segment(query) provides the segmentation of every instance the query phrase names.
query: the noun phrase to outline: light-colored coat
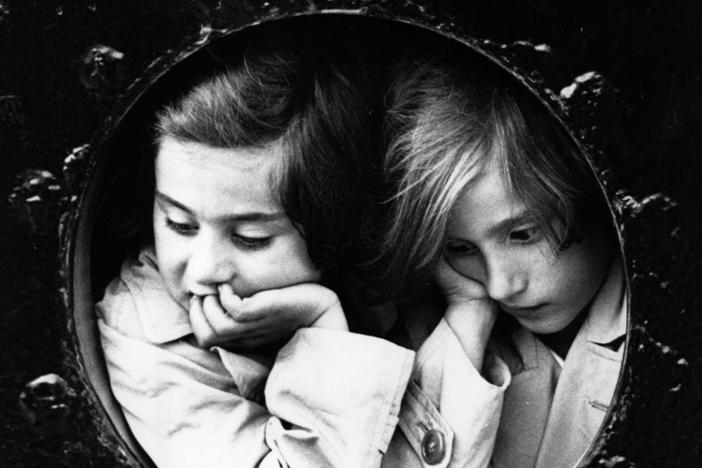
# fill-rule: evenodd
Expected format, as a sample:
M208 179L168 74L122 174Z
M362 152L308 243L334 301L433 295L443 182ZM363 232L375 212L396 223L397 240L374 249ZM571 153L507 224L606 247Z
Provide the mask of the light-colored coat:
M517 330L512 337L522 365L515 363L514 354L506 350L502 355L512 370L512 381L506 392L501 421L493 457L494 468L522 468L526 467L553 468L575 466L585 453L599 430L612 398L620 372L627 317L622 271L618 258L613 264L603 285L593 302L589 313L570 348L562 368L555 360L550 350L532 334L524 329Z
M202 350L193 343L186 313L170 300L159 279L151 251L146 250L136 262L126 263L120 278L112 283L98 309L100 330L113 389L138 440L160 466L212 466L371 467L396 468L433 467L480 468L492 464L496 467L571 467L584 452L602 421L618 377L621 358L621 341L626 329L621 272L613 269L574 342L562 371L549 350L535 337L521 328L513 337L517 353L501 354L513 372L512 382L506 364L498 357L488 354L482 377L464 354L457 336L444 319L428 313L411 316L402 324L418 352L414 353L383 340L358 334L302 328L275 358L231 353L222 349ZM439 432L443 443L439 462L429 465L425 454L427 434ZM382 319L385 329L396 321L393 312Z
M510 369L511 379L504 396L499 427L491 460L480 459L482 466L490 465L494 468L572 468L582 458L599 430L613 395L620 371L626 327L627 311L621 266L617 257L613 262L602 286L594 298L589 312L570 348L562 368L549 349L534 335L522 327L517 328L511 336L499 338L495 336L490 348ZM404 318L403 325L415 346L422 343L422 338L432 332L438 310L432 307ZM474 453L453 454L449 468L466 466L463 461L477 455ZM391 312L388 316L372 325L385 330L394 326L395 315ZM435 394L448 393L448 388L437 388L438 382L433 385L426 385L425 389ZM455 425L452 430L458 438L469 431L466 426ZM437 405L443 414L452 412L448 406ZM453 421L462 420L460 411L454 416ZM462 372L457 367L450 367L452 372ZM420 466L407 462L406 467Z
M101 337L112 389L138 442L159 467L295 467L406 468L426 466L427 449L434 458L432 467L483 467L488 465L497 431L503 394L510 378L506 364L488 357L486 369L491 383L485 380L469 361L452 329L442 319L416 353L385 340L360 334L309 328L300 329L275 356L233 353L221 348L205 350L195 346L186 311L171 299L160 279L152 249L145 249L138 258L125 262L119 277L108 286L103 300L96 306ZM427 434L434 436L434 445L427 445Z

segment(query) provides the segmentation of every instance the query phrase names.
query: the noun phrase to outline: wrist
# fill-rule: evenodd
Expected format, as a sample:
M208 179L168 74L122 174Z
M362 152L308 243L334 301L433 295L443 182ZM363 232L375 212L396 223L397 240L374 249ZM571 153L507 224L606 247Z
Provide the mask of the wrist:
M468 310L476 310L483 309L487 310L495 303L491 299L484 297L478 297L466 295L461 295L456 294L452 295L446 295L445 297L447 308L459 310L463 309Z
M335 303L327 308L325 310L309 327L332 329L344 331L348 331L348 324L340 303L337 298Z
M494 324L496 316L496 304L490 300L474 300L449 304L446 310L445 319L456 335L466 354L479 372L482 370L483 358Z

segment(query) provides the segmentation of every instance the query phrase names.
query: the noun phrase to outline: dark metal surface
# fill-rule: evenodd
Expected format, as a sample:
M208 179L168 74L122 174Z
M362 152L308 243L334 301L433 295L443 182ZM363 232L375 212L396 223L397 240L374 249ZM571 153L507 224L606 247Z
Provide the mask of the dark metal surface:
M596 2L527 1L516 7L510 2L424 1L274 1L192 0L103 2L96 0L0 1L0 208L4 222L0 224L0 285L0 464L4 466L128 466L135 462L121 446L92 393L73 333L70 251L78 196L103 138L148 83L184 55L225 32L264 20L346 9L360 21L369 16L410 22L461 39L475 37L492 39L470 43L503 57L511 68L542 70L551 94L537 76L525 75L545 98L560 96L558 112L591 154L612 203L621 229L632 291L632 324L626 363L616 405L588 463L592 466L688 467L702 465L702 328L700 275L702 268L702 183L702 10L695 2L678 3L642 2L631 8ZM515 44L500 51L500 44Z

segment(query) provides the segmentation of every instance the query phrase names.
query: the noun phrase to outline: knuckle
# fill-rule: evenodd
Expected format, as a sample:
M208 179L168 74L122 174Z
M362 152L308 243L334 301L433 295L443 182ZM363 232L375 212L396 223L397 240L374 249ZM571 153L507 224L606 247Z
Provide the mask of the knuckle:
M199 346L204 347L208 345L208 338L205 336L196 333L194 336L195 336L196 341Z
M235 322L239 321L243 318L245 318L245 314L239 309L235 308L235 309L228 310L227 309L226 314L228 318Z
M215 342L217 336L215 332L211 330L201 330L195 333L195 338L199 345L203 347L210 346Z

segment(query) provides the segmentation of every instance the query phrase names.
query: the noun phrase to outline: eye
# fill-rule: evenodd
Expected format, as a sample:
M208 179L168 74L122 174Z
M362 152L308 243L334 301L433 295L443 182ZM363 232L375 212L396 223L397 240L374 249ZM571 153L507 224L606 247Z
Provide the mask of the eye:
M473 244L469 242L460 240L449 240L446 245L446 254L454 256L468 256L476 254L478 251L477 247Z
M166 217L166 226L171 230L179 235L188 236L196 234L198 230L198 226L194 224L188 223L184 223L176 222Z
M542 231L538 226L534 225L527 226L514 229L510 232L508 237L510 241L512 241L518 244L529 244L537 242L543 237Z
M240 246L245 249L250 250L257 250L262 249L266 247L271 244L273 237L271 236L259 237L245 236L240 234L232 233L232 239L234 243Z

